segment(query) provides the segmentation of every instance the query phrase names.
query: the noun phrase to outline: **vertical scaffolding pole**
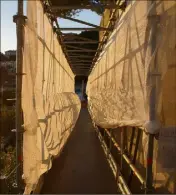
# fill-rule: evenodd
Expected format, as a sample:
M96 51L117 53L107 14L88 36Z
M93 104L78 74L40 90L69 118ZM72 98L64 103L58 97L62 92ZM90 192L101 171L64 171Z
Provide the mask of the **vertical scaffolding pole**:
M132 161L132 162L135 166L137 156L139 143L140 141L141 129L140 129L136 127L136 128L134 128L133 127L132 136L131 137L135 135L133 133L135 130L136 129L137 133L137 136L135 146L134 153ZM134 174L133 173L132 169L130 169L130 172L128 182L129 188L131 186L132 178ZM134 145L133 144L134 139L132 139L130 144ZM130 148L132 148L131 146ZM131 154L130 152L129 154ZM131 150L132 152L132 149Z
M149 132L148 133L148 139L147 152L146 179L145 193L147 194L152 192L153 188L153 169L152 171L153 163L153 156L154 138L154 131L153 133L152 130ZM149 21L149 24L151 28L151 41L150 46L151 44L151 55L153 55L156 49L156 45L157 27L157 22L156 7L155 9L156 4L155 0L152 0L148 2L149 4L149 8L153 3L152 14L150 12L148 17ZM156 122L156 77L154 77L151 73L150 78L152 81L152 87L150 97L149 103L150 101L149 110L149 120L151 123ZM154 66L155 72L157 67L156 61L156 58L155 57L153 64L154 62Z
M14 22L16 23L17 43L17 47L16 70L16 161L17 165L21 164L19 165L21 166L17 166L16 178L18 190L21 190L22 174L21 169L22 171L21 162L21 156L22 152L21 148L21 144L22 120L22 116L21 99L22 79L22 75L23 53L23 35L24 35L23 31L24 29L23 28L25 20L25 18L23 15L23 0L18 0L18 9L17 14L18 15L14 16Z
M82 80L82 98L84 98L84 80Z

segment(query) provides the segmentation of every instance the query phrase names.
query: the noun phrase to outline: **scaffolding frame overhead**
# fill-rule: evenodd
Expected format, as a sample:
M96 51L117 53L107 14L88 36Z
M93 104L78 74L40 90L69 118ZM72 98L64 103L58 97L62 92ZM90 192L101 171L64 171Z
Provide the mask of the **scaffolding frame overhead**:
M120 4L121 0L113 1L107 1L104 3L98 4L96 5L88 3L86 5L85 3L77 4L71 3L67 4L63 2L58 2L54 0L50 0L50 2L45 4L45 9L48 14L49 17L54 21L56 25L54 26L53 27L56 33L57 33L64 50L67 60L68 61L73 72L77 75L78 71L79 68L77 63L74 62L78 61L78 58L81 58L81 63L86 62L88 58L90 60L89 67L89 68L85 74L88 75L92 69L93 66L107 40L109 36L113 30L114 26L114 22L111 17L111 19L110 23L105 27L99 26L83 20L64 15L61 11L67 10L86 9L93 10L96 8L101 7L104 9L110 9L114 15L121 8ZM73 33L63 33L66 31L77 31L88 32L86 31L95 32L95 31L100 32L100 31L104 32L104 38L101 40L92 39L85 37L81 34L82 35L78 35ZM72 21L76 23L83 24L91 27L59 27L57 19L60 18ZM90 49L91 45L97 49Z

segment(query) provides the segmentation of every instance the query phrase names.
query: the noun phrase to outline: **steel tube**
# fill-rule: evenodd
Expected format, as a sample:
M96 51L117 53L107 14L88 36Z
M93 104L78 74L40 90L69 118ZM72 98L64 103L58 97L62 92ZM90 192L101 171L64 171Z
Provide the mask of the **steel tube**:
M121 175L117 178L119 178L119 180L123 186L122 186L124 189L126 193L126 194L130 195L128 194L132 194L131 193L125 181Z
M120 190L122 193L122 194L126 194L123 188L121 183L118 183L118 186Z
M108 29L102 28L85 28L87 27L83 28L69 27L71 28L60 28L61 31L85 31L83 30L87 31L85 30L90 31L111 31L111 29L106 28Z
M133 153L132 152L133 140L134 140L135 132L135 127L132 127L132 132L130 142L129 150L129 154Z
M148 136L147 155L147 160L146 158L147 163L146 170L146 181L145 192L146 194L151 193L153 186L153 174L152 170L153 164L153 156L154 134L150 134L149 132ZM148 20L149 25L151 28L151 33L150 31L151 37L151 44L150 42L151 56L152 56L155 51L156 47L157 33L157 25L158 21L156 20L157 18L155 5L156 7L156 2L153 0L152 0L148 2L148 7L150 8L152 5L153 4L154 9L152 9L152 14L155 15L156 18L150 18L150 13L149 16ZM149 120L151 121L155 121L156 119L156 78L154 75L149 79L151 79L152 85L152 87L149 99ZM154 68L157 73L157 65L156 58L154 58Z
M68 5L65 5L61 6L51 6L51 10L54 11L64 10L71 9L93 9L96 7L93 5L74 5L66 6ZM113 9L118 7L120 7L115 4L108 4L103 6L103 7L107 9Z
M130 167L133 172L137 177L141 183L141 184L145 184L145 180L144 179L141 175L137 169L133 164L129 158L128 158L126 154L123 154L122 156L127 163ZM115 147L116 147L119 152L121 152L121 148L120 147L117 143L113 137L110 137L111 138L113 142ZM107 136L110 136L109 130L108 132L107 129L105 129L107 134L109 135Z
M71 52L72 53L77 52L78 53L91 52L95 53L97 51L95 50L90 50L86 49L82 50L74 50L76 49L69 50L68 48L67 52Z
M108 158L108 161L115 177L116 177L117 169L117 163L116 165L115 161L112 156L111 153L110 154L107 146L103 137L107 134L105 134L106 132L106 131L104 128L103 135L102 137L101 133L97 130L99 129L96 129L97 135L98 133L98 137L100 140L101 143L102 141L101 145L103 146L103 149L105 153ZM117 185L119 186L119 184L121 188L122 187L121 189L120 187L121 192L125 194L131 194L131 192L122 176L120 172L120 170L118 170L120 174L118 178L119 178ZM113 165L114 163L115 167Z
M100 26L98 26L94 24L84 21L78 19L65 16L63 16L60 14L57 16L68 20L69 20L79 23L93 27L103 29L104 29L106 30L107 29Z
M96 41L80 41L74 40L76 41L64 41L65 44L97 44L100 42Z
M24 22L23 9L23 0L18 0L18 13L16 23L17 42L17 49L16 68L16 163L17 165L21 163L20 161L22 152L21 151L21 135L22 127L21 129L22 123L22 117L21 98L22 80L22 76L23 76L22 72L23 56L23 44L24 46L23 39L24 31L23 26ZM17 182L17 186L20 191L21 188L21 183L22 179L21 170L21 166L18 166L17 169L16 178Z
M72 59L72 58L75 59L73 58L80 59L78 58L84 59L84 58L88 59L92 59L93 58L93 54L91 57L90 55L88 56L84 55L86 56L80 55L76 54L78 55L70 55L69 58Z
M138 129L136 128L138 130L137 135L136 143L135 147L134 154L132 162L134 165L136 162L136 161L138 149L140 139L141 131L138 127ZM133 174L132 170L131 169L129 176L129 178L128 183L130 187L130 185L132 180Z

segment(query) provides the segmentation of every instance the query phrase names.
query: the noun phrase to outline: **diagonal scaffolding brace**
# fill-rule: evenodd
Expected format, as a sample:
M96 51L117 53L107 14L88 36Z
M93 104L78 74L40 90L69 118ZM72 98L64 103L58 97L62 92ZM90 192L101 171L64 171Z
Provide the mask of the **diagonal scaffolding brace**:
M57 15L61 18L62 18L73 21L79 23L87 25L93 27L105 30L107 30L107 28L101 27L94 24L92 24L88 22L83 21L78 19L73 18L61 15Z
M108 28L107 29L103 28L98 28L100 27L96 28L98 27L94 28L88 28L84 27L80 28L82 27L78 28L79 27L75 28L77 27L71 27L69 28L60 28L61 31L112 31L112 29Z

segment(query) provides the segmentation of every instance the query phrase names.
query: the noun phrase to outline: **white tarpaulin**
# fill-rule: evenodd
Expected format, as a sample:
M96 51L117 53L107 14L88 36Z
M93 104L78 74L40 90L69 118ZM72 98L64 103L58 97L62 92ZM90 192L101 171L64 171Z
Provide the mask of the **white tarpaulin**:
M160 124L165 127L176 125L176 94L176 60L175 55L176 35L176 22L175 1L164 1L159 1L136 1L132 1L128 6L126 11L118 21L115 28L94 67L88 79L87 90L91 115L96 124L106 128L115 128L118 126L136 126L145 127L148 131L153 132L158 128Z
M71 70L60 45L58 41L57 36L53 31L52 26L46 14L44 14L43 7L40 1L37 0L27 1L27 22L25 26L25 35L23 67L23 73L25 73L22 82L22 104L24 119L24 128L25 130L23 138L23 175L26 185L25 193L27 194L34 190L39 179L42 174L51 168L51 157L58 155L71 132L78 118L80 110L80 101L78 97L74 92L74 75Z
M154 175L155 186L169 189L171 193L175 192L176 164L176 138L175 134L176 122L176 34L176 1L168 0L156 0L152 1L129 1L129 5L119 20L117 20L115 28L108 40L88 79L87 88L89 111L94 122L98 125L104 128L116 128L119 126L137 126L142 128L149 133L157 133L160 129L160 134L159 141L154 141L153 177ZM140 145L144 151L140 155L144 157L147 150L148 136L144 132L143 137L143 145ZM146 164L139 160L138 163L145 168Z

